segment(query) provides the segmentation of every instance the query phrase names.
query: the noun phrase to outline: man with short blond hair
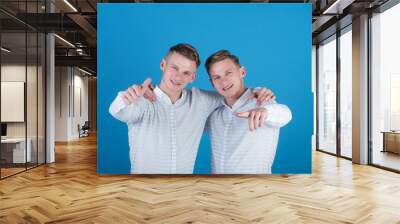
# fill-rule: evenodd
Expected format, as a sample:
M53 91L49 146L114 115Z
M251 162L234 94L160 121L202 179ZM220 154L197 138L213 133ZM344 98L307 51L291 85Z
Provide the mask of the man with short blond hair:
M254 89L246 88L244 82L244 78L246 75L246 70L240 63L239 58L226 50L220 50L210 56L207 60L205 65L213 86L224 98L223 105L217 108L208 119L206 130L210 132L212 147L212 173L219 174L269 174L273 163L279 136L279 129L291 120L291 112L287 106L274 102L268 103L260 107L253 98ZM249 126L250 130L246 127Z

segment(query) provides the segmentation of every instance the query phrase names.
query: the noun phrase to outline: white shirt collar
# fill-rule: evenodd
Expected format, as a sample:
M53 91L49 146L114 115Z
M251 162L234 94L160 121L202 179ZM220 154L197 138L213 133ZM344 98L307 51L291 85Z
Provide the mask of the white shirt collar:
M157 86L156 86L154 90L154 92L159 100L163 103L167 105L179 106L183 104L184 103L186 99L187 91L184 89L183 89L181 97L173 104L171 100L167 94Z
M232 111L236 111L236 110L244 105L249 99L249 98L252 94L252 90L249 88L246 89L246 90L233 105L232 108L228 107L230 106L226 104L224 99L223 98L223 103L226 108Z

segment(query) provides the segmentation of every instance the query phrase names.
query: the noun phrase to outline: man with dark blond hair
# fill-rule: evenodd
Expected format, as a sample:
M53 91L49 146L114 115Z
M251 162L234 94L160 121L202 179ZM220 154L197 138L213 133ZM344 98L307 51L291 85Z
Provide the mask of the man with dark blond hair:
M250 88L245 88L244 79L246 75L246 70L240 63L239 58L226 50L220 50L210 56L207 60L205 65L213 87L224 97L223 104L214 111L208 120L206 129L210 133L212 145L212 173L219 174L266 174L271 173L271 169L275 155L279 134L279 128L287 124L291 119L291 113L288 107L273 101L262 106L258 106L252 96L255 90ZM246 127L249 126L250 130Z

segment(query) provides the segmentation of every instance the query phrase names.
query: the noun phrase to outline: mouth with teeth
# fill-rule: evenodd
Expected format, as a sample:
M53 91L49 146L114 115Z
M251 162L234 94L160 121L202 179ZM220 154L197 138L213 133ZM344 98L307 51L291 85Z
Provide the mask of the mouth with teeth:
M181 86L181 83L173 81L174 80L170 80L171 83L175 86Z
M227 91L233 87L233 84L231 84L222 88L223 91Z

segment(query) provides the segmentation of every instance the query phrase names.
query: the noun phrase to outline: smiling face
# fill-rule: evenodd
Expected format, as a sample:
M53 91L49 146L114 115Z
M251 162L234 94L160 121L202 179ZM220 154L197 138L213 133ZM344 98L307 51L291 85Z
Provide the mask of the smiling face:
M244 86L244 81L243 79L246 73L244 67L235 64L231 59L227 58L217 62L211 65L209 69L209 73L212 84L217 91L226 98L231 99L238 99L245 89Z
M163 76L160 85L161 88L169 93L180 94L187 84L191 83L195 78L197 69L197 65L195 61L191 60L184 56L175 52L171 52L166 58L161 61L160 68L163 72Z

